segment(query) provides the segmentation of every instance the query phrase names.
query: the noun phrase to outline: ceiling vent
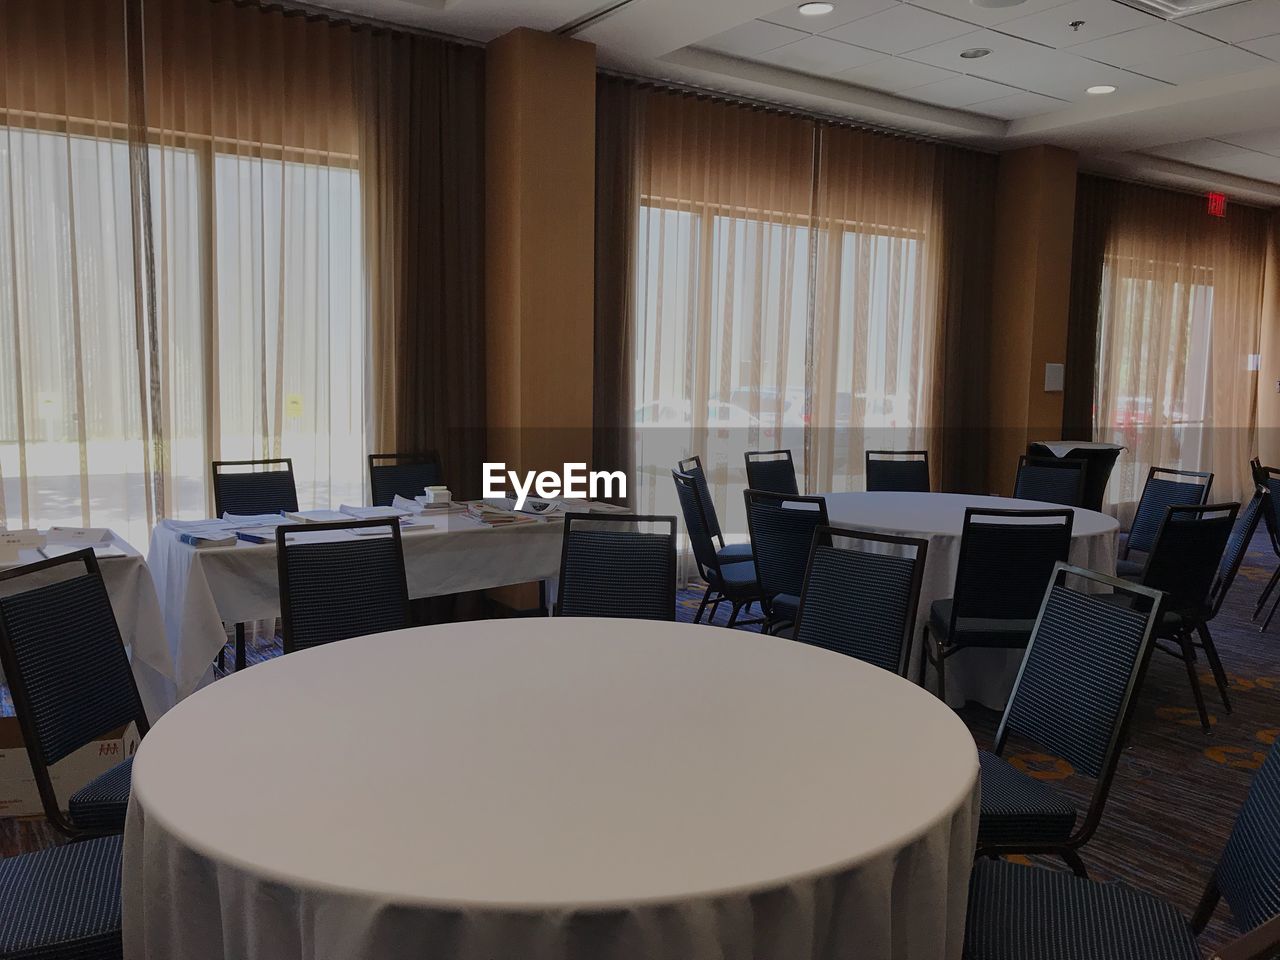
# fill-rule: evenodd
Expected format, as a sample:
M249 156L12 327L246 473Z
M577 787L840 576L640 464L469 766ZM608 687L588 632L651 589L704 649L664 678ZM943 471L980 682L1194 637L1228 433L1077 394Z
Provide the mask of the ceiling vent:
M1173 20L1246 1L1247 0L1122 0L1120 1L1132 7L1168 20Z

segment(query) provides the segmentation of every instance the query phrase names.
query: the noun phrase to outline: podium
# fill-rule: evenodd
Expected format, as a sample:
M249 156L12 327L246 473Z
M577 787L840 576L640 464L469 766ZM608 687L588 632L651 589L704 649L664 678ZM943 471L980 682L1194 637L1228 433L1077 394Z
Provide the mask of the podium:
M1086 462L1086 472L1082 507L1101 512L1105 490L1115 463L1124 446L1112 443L1076 441L1038 441L1028 444L1028 456L1080 459Z

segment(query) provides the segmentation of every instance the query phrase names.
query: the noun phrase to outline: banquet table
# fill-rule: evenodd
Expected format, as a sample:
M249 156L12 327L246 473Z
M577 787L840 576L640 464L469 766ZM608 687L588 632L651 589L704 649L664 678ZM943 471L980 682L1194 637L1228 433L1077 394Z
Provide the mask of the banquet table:
M747 958L959 958L978 813L978 764L974 741L960 720L931 694L890 673L848 657L778 637L673 622L527 617L422 627L348 640L282 657L211 684L180 703L153 728L136 753L124 851L123 954L134 959L448 958L455 960L743 960Z
M908 676L916 677L922 652L920 637L933 602L953 595L965 510L969 507L1000 509L1062 509L1061 505L1009 498L943 493L866 492L824 494L831 525L924 539L929 542ZM1004 708L1023 657L1023 650L965 649L949 657L946 664L948 703L959 708L971 700L998 711ZM1070 563L1114 576L1118 522L1110 516L1081 508L1074 508Z
M152 532L148 561L159 592L166 633L153 636L142 654L158 666L152 678L150 696L167 709L212 678L211 663L227 641L225 624L275 619L280 611L275 543L255 544L242 541L230 546L193 547L180 541L180 530L158 525ZM490 527L459 512L431 518L432 528L406 527L401 531L409 596L416 599L548 579L558 576L563 524L556 520L540 520L504 527Z
M133 670L149 718L157 718L169 704L147 695L157 688L158 667L145 654L164 642L164 622L155 584L142 554L113 531L102 546L115 548L124 555L100 556L98 564L123 642L129 651ZM0 591L6 594L47 584L65 576L62 572L45 571L21 578L17 583L0 583ZM34 563L46 559L35 547L19 550L18 564ZM16 564L0 564L1 570ZM82 565L75 570L83 572Z

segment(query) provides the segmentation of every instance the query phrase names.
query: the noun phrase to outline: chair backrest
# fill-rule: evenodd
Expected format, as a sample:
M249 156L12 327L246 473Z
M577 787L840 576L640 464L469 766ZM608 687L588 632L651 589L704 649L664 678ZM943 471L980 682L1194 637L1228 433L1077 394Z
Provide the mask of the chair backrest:
M1238 573L1260 521L1271 506L1271 493L1267 486L1259 484L1249 502L1242 511L1230 534L1210 591L1211 610L1214 615L1219 611Z
M215 513L219 518L228 513L235 515L249 515L298 511L297 493L291 458L262 460L218 461L212 462L212 478L215 501Z
M92 548L0 572L0 587L7 591L30 579L41 583L0 598L0 661L11 688L16 713L46 815L64 832L73 833L75 828L59 813L59 803L49 776L48 767L110 731L135 722L139 736L147 734L148 722L114 613Z
M744 491L747 519L758 582L767 610L771 610L771 600L780 594L800 597L815 530L829 525L825 500L820 497L805 497L749 489Z
M1261 767L1254 776L1214 874L1214 883L1228 904L1238 928L1243 931L1253 929L1280 912L1280 739L1269 748Z
M1142 584L1166 593L1166 606L1168 610L1204 613L1210 608L1210 597L1239 508L1238 502L1229 504L1177 505L1168 507L1143 570Z
M865 454L865 486L867 491L930 492L930 479L927 450L902 451L868 450Z
M1125 555L1131 550L1149 552L1153 547L1158 529L1164 518L1166 508L1173 505L1206 504L1214 474L1157 467L1151 467L1125 545Z
M284 653L340 640L409 627L411 620L399 522L394 519L374 519L278 526L276 533L277 556ZM360 532L358 536L336 539L334 533Z
M565 517L558 593L554 611L555 616L618 617L639 619L670 620L675 619L676 519L672 516L572 514Z
M1086 461L1078 459L1033 457L1022 454L1019 459L1015 481L1014 498L1076 506L1081 506L1087 469Z
M1007 620L1034 620L1056 564L1068 560L1074 517L1072 509L1015 510L967 508L964 517L952 609L952 628L960 618L981 618Z
M711 573L719 574L719 560L715 544L712 538L695 478L687 474L674 470L672 474L690 542L701 575L705 578Z
M703 513L709 534L723 546L724 540L717 514L700 457L696 455L677 462L677 471L692 477L703 508Z
M1251 464L1254 482L1267 488L1270 495L1263 505L1263 518L1274 553L1280 556L1280 520L1277 516L1277 499L1280 495L1280 468L1266 466L1256 459Z
M847 655L905 676L910 645L913 637L928 544L926 540L824 526L815 531L792 638Z
M744 456L748 488L758 490L784 494L795 495L799 493L791 451L787 450L749 451Z
M1081 568L1058 563L1054 571L994 743L994 751L1001 754L1009 734L1027 738L1047 752L1067 761L1079 772L1097 780L1088 814L1078 834L1086 837L1097 825L1123 744L1138 689L1153 648L1154 627L1160 611L1161 595L1156 591ZM1122 603L1097 591L1106 589L1124 598Z
M439 458L433 450L423 455L407 454L372 454L368 457L370 481L371 501L374 506L390 506L397 495L410 499L423 494L425 487L442 483L443 474Z

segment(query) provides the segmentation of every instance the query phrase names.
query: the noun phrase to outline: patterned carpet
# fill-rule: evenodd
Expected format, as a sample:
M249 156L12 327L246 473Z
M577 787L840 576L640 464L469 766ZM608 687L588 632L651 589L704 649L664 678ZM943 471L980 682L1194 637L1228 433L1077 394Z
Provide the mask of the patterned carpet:
M1225 715L1207 665L1202 665L1201 681L1214 723L1211 735L1201 731L1182 663L1157 651L1150 667L1101 826L1082 856L1097 879L1123 879L1165 897L1189 915L1197 902L1247 788L1251 772L1260 766L1266 750L1280 732L1280 622L1264 635L1249 621L1255 602L1276 564L1264 532L1259 533L1213 632L1230 679L1234 713ZM1074 777L1068 764L1013 743L1010 753L1017 765L1075 795L1083 808L1090 784ZM43 818L0 820L0 854L7 856L56 842ZM990 746L1000 715L975 706L961 712L981 748ZM1221 906L1202 941L1207 948L1229 940L1234 930L1227 907ZM251 663L280 654L278 636L252 639L248 656ZM679 594L678 617L692 620L701 592L690 590ZM723 625L729 613L724 608L717 619Z

